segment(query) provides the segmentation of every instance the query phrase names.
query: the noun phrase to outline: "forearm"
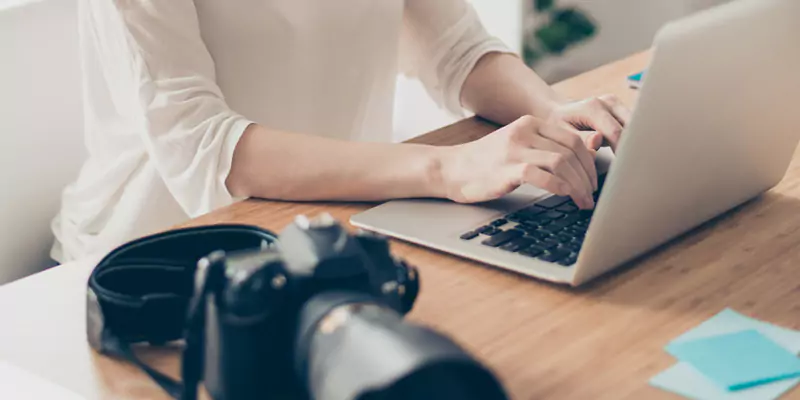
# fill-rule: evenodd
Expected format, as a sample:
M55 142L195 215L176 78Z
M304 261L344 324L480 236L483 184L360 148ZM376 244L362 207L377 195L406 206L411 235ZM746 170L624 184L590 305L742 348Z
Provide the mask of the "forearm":
M343 200L372 201L396 198L423 197L443 197L439 175L440 155L441 149L432 146L405 144L390 144L349 142L301 134L269 130L253 123L248 128L235 148L231 171L226 182L232 194L238 197L255 197L286 200Z
M468 109L480 116L504 125L509 123L524 115L532 115L542 118L546 118L557 104L564 101L552 89L548 84L529 68L516 56L504 53L489 53L482 57L468 76L463 86L461 94L462 104Z

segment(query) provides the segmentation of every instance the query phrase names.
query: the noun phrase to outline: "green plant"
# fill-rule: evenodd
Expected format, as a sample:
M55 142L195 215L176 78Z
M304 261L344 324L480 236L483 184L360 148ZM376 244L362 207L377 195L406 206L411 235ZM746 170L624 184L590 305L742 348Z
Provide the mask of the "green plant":
M595 35L598 29L596 23L583 11L574 7L556 5L556 0L533 0L532 5L539 22L526 35L524 50L524 57L527 64L532 66L548 56L557 56L562 54L570 48L589 39Z

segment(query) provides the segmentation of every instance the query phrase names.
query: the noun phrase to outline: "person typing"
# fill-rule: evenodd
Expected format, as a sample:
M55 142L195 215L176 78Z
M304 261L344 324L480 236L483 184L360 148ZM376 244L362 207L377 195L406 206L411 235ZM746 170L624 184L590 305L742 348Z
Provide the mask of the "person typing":
M335 2L308 0L269 0L257 2L197 0L80 0L80 28L84 74L85 136L89 157L76 180L64 190L61 210L51 224L56 237L51 256L60 263L105 251L121 243L249 197L289 200L378 200L415 197L438 197L460 202L474 202L497 198L526 183L572 198L580 208L592 208L597 181L593 152L604 144L615 148L630 112L612 96L577 100L561 98L501 42L487 33L472 7L465 0L346 0ZM505 126L476 142L447 147L390 143L395 79L398 72L418 78L439 105L463 116L466 110Z

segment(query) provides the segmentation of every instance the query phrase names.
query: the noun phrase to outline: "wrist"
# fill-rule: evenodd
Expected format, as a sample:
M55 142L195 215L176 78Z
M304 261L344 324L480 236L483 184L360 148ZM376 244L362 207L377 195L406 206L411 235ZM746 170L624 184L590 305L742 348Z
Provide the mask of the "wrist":
M541 100L539 104L535 107L533 107L534 111L532 115L542 120L547 121L556 110L561 107L565 105L568 101L558 96L555 92L551 90L553 92L545 98Z
M425 154L425 159L422 180L423 191L426 197L441 198L448 198L446 171L446 166L453 150L453 146L427 146Z

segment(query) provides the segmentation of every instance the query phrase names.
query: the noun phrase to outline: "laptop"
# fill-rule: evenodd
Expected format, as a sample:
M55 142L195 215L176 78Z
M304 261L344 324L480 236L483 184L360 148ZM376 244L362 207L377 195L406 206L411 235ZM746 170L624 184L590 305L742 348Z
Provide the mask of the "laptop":
M568 198L556 196L527 185L502 198L479 204L460 204L444 200L416 199L390 201L351 217L352 225L542 280L576 286L590 281L642 255L697 226L753 198L775 186L786 173L800 137L800 0L737 0L664 25L654 40L653 55L642 85L635 110L615 154L604 148L597 156L602 186L595 195L597 205L593 211L580 211Z

